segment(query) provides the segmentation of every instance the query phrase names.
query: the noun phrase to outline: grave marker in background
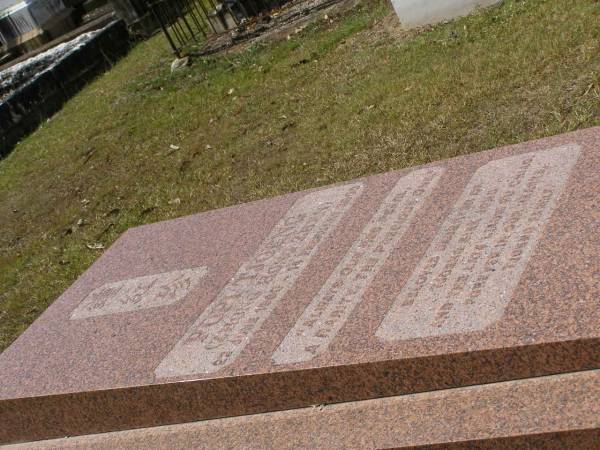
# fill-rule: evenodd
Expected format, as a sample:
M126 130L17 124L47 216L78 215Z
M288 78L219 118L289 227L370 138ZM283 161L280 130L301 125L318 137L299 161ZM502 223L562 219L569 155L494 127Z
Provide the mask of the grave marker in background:
M394 9L402 25L407 28L411 28L453 19L457 17L466 15L477 8L490 6L498 3L502 0L391 0Z

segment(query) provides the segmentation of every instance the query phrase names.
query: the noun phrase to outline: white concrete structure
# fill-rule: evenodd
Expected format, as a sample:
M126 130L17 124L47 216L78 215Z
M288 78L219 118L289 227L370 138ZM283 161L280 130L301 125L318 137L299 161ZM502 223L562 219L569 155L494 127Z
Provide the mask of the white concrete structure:
M502 0L391 0L394 8L401 22L405 28L411 28L423 25L436 23L442 21L447 20L470 13L475 8L489 6L500 2Z

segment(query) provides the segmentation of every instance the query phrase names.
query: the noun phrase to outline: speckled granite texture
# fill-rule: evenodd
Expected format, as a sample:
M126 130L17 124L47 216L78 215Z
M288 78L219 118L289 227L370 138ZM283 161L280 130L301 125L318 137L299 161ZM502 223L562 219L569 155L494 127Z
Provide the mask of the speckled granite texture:
M9 348L0 357L0 442L94 433L304 407L313 404L344 402L600 368L600 128L596 128L307 191L130 229Z
M598 449L600 439L600 371L588 371L575 373L471 387L279 412L101 434L18 445L13 450L24 448L39 450L84 448L92 450L107 449L184 449L196 448L217 449L285 449L350 448L354 449L391 448L466 449Z

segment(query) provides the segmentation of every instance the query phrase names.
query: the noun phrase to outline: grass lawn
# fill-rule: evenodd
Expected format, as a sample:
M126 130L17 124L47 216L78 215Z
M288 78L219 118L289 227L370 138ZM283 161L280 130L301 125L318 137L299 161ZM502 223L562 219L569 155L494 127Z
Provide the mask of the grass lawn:
M0 351L6 347L103 252L121 233L129 227L431 161L600 124L600 3L596 0L506 0L501 6L416 34L403 36L390 26L390 8L380 0L363 0L362 4L330 22L321 20L280 43L251 47L239 53L195 60L193 65L171 76L168 68L172 58L162 35L140 44L110 71L89 85L48 122L21 143L0 164Z

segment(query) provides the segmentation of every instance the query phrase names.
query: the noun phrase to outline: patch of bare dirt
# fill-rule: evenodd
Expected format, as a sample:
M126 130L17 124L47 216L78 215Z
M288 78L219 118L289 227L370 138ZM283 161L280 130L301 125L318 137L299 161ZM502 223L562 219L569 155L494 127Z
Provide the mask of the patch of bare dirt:
M216 53L226 50L240 50L255 42L272 42L286 39L289 35L298 33L317 18L325 15L332 16L340 15L360 4L361 0L293 0L282 7L249 19L236 28L227 32L212 36L198 51L191 53L196 56L202 56Z

